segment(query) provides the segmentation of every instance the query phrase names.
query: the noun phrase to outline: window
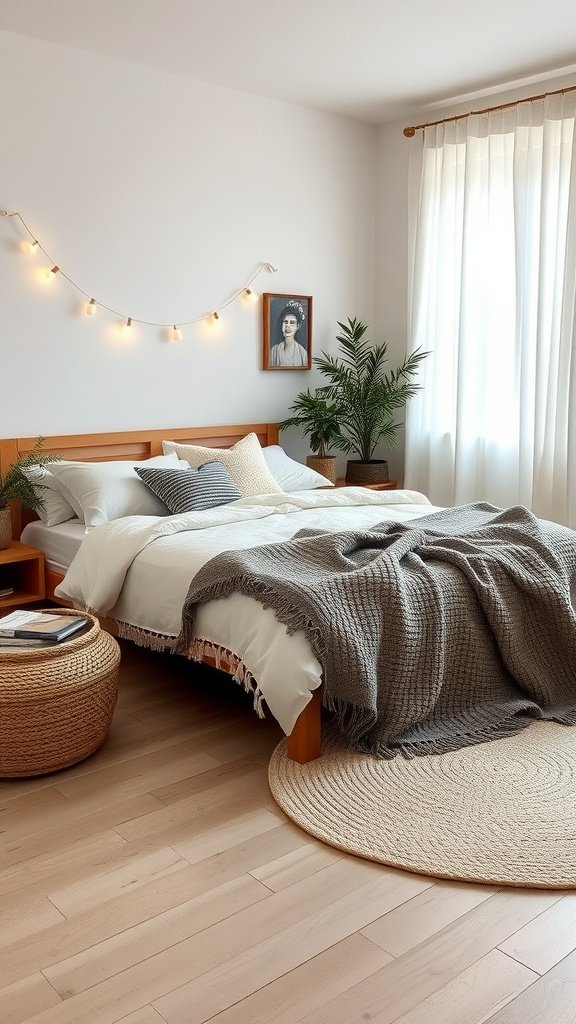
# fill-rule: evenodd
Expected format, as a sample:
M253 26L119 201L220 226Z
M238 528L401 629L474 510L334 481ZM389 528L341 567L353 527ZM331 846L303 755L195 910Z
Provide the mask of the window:
M542 516L576 526L576 449L576 363L572 360L576 279L576 174L573 93L485 115L476 115L426 130L423 142L420 195L417 208L412 297L412 347L421 347L432 352L421 368L422 390L410 404L407 417L406 460L407 485L426 491L433 502L444 505L484 499L502 506L523 503Z

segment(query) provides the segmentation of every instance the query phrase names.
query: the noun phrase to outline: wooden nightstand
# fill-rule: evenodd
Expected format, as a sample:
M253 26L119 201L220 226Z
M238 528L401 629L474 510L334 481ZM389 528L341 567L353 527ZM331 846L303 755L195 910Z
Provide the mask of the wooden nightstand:
M0 615L6 614L14 608L44 600L45 596L44 553L36 548L17 542L12 542L8 548L0 550L0 589L7 586L13 587L14 591L9 595L0 598Z
M373 490L389 490L397 488L397 482L394 480L389 480L383 483L347 484L345 478L338 478L335 483L335 487L354 486L359 486Z

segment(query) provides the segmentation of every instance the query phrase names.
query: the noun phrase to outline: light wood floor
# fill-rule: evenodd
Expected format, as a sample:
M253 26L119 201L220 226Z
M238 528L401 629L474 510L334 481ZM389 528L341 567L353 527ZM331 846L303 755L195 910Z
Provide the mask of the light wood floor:
M273 721L258 721L239 686L187 663L124 645L119 703L109 740L96 755L74 768L36 780L0 780L0 1024L163 1024L297 1024L393 1024L576 1024L576 892L505 889L436 880L369 863L320 844L290 822L270 797L266 771L269 754L281 736Z

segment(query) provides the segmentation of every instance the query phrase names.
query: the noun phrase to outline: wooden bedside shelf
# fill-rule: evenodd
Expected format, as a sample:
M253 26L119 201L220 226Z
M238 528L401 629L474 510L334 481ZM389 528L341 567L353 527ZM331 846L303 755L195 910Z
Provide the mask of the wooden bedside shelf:
M14 587L14 592L4 597L0 597L0 614L8 613L11 609L41 601L45 599L44 553L36 548L17 542L12 542L8 548L0 550L0 588L10 586Z
M347 484L345 478L337 478L335 485L336 487L353 486L359 486L373 490L382 490L397 489L397 481L391 480L381 483L351 484Z

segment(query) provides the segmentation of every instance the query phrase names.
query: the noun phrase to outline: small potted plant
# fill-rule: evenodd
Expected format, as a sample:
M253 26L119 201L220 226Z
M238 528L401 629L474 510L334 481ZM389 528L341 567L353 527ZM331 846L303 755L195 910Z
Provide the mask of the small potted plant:
M381 442L390 447L396 443L399 424L394 416L421 387L413 381L421 362L428 354L415 349L396 370L386 371L385 364L388 360L386 343L374 345L364 337L368 326L356 318L348 318L347 323L337 322L342 331L337 337L339 351L336 356L323 353L313 361L330 383L318 389L317 394L338 409L338 433L332 439L333 446L355 457L347 461L346 482L350 484L383 483L388 479L388 469L386 460L374 459L375 449Z
M309 437L312 454L307 457L306 464L334 483L336 482L336 456L328 454L328 451L340 436L339 418L340 410L339 405L316 392L312 393L308 389L297 396L289 409L295 414L279 423L280 430L295 426L300 427L303 434Z
M9 503L16 500L25 508L36 511L44 507L44 501L39 489L43 487L39 482L33 485L22 471L33 466L43 466L59 460L60 456L56 454L47 454L42 452L44 438L39 437L28 454L17 459L0 478L0 549L4 549L10 546L12 535L11 513Z

